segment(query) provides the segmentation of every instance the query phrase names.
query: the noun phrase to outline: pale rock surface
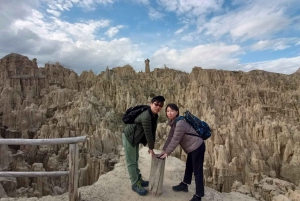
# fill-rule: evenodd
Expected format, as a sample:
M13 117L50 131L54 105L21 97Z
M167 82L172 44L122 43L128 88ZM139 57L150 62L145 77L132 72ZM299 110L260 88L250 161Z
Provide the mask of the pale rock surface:
M8 151L7 146L8 145L0 145L0 151L1 155L0 160L0 169L1 171L10 170L10 166L13 159L12 160L12 155L11 151ZM1 136L0 138L1 140Z
M79 190L81 193L81 197L82 201L118 201L125 200L136 201L140 200L147 201L174 201L191 200L195 190L195 185L193 180L188 193L180 192L174 192L171 187L178 184L181 180L183 176L185 167L185 162L173 157L168 157L166 162L163 186L163 193L159 196L147 195L142 197L131 190L131 186L125 162L124 156L121 155L120 162L116 164L114 170L100 176L97 182L90 186L81 187ZM202 201L256 201L252 197L235 192L229 193L220 193L208 187L205 187L205 196ZM145 147L140 150L140 156L139 165L142 175L147 178L149 177L151 162L151 157L148 153L148 148ZM0 201L67 201L68 199L67 194L63 194L65 195L52 197L53 196L46 196L39 199L37 198L2 198Z
M4 188L3 187L1 183L0 184L0 193L1 197L5 197L4 198L8 197L6 193Z

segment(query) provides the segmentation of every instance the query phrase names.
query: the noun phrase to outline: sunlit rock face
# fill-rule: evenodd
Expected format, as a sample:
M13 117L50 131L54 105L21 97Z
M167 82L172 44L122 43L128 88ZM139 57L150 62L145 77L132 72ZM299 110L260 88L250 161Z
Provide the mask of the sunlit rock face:
M18 54L10 54L0 60L0 122L2 138L26 138L30 139L49 138L61 138L79 136L87 136L87 142L79 144L79 186L89 185L97 181L99 176L112 169L118 154L118 147L122 145L121 135L124 125L121 120L122 115L127 108L139 104L148 104L154 95L163 95L166 99L166 104L172 102L179 106L181 115L187 109L210 125L212 130L212 137L206 141L205 168L205 185L224 192L231 191L234 183L239 182L240 186L246 186L242 191L258 196L263 196L256 186L266 177L284 180L294 185L289 194L294 196L300 181L300 74L296 72L290 75L286 75L255 70L250 72L213 70L205 70L199 67L193 68L191 74L167 68L155 70L147 73L135 72L130 65L107 69L97 76L91 71L83 72L79 75L59 63L46 63L44 67L37 67L36 59L30 60L26 57ZM0 170L25 171L43 171L68 170L68 145L38 146L20 145L22 146L1 146ZM19 178L12 180L8 190L0 186L3 196L38 196L64 193L68 188L68 177L52 178L38 180ZM161 149L169 131L163 107L160 113L155 149ZM178 147L172 154L185 161L186 154ZM52 185L37 185L46 182Z

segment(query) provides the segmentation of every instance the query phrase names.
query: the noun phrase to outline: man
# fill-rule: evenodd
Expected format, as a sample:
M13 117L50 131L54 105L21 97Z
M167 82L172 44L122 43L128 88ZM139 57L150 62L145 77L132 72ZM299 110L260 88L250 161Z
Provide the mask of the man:
M162 108L164 104L165 98L162 96L157 96L152 98L151 103L149 108L137 116L134 121L134 124L127 124L124 129L122 136L123 143L126 159L127 167L129 174L132 186L132 190L136 192L140 195L146 195L147 191L144 187L148 186L149 182L143 180L138 167L139 151L139 145L140 143L145 146L148 144L149 149L148 152L153 157L155 157L154 149L155 137L157 125L158 113Z

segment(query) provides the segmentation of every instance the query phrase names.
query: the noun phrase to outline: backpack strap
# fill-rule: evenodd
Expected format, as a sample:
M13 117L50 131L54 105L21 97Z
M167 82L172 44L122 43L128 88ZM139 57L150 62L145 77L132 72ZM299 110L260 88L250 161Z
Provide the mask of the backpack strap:
M185 134L193 136L200 137L200 135L198 134L189 133L185 133Z
M176 123L181 120L187 121L186 120L184 116L179 116L178 118L177 116L176 122L174 123ZM187 133L185 133L185 134L193 136L200 137L199 134Z
M176 118L175 125L178 121L182 120L186 121L184 117L185 116L180 116Z

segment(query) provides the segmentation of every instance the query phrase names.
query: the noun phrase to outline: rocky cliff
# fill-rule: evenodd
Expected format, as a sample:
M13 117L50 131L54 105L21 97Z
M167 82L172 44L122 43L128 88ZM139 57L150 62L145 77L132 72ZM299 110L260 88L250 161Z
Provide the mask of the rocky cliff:
M117 148L121 143L121 133L124 126L121 121L122 114L130 106L149 103L152 96L162 94L168 102L179 104L181 113L187 109L208 123L212 129L212 137L206 141L207 148L205 159L205 184L221 192L228 192L234 187L246 185L249 193L259 199L266 199L261 181L266 178L280 179L292 183L291 191L300 185L300 177L299 173L300 159L300 75L297 71L290 75L286 75L255 70L248 72L237 71L205 70L199 67L194 67L191 74L167 68L155 70L147 73L135 72L131 66L115 67L96 75L90 70L77 75L74 71L65 68L58 62L54 64L48 63L39 68L35 58L31 62L27 57L17 54L10 54L0 60L0 122L2 138L57 138L84 135L88 137L88 141L80 145L80 186L89 185L97 181L98 177L113 168L117 152ZM1 146L0 170L26 171L35 171L66 170L68 166L68 145L57 145L55 146ZM67 178L8 178L0 180L0 188L9 196L37 196L61 193L67 191ZM169 129L166 125L165 113L161 111L157 133L157 150L162 147ZM187 157L178 146L173 155L183 160Z

